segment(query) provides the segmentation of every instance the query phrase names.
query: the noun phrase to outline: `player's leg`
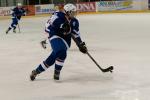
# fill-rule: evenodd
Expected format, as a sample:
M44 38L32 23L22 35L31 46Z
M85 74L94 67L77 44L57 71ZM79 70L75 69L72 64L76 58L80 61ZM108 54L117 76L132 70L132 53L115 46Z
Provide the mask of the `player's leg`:
M8 32L12 29L14 21L14 18L12 18L12 22L10 26L6 31L6 34L8 34Z
M52 40L51 39L52 49L56 51L56 56L55 67L54 74L53 78L56 80L59 80L60 73L62 69L63 65L67 55L67 50L69 47L65 41L66 40L64 40L61 38L57 38Z
M6 31L6 34L8 34L8 32L12 29L11 25Z
M64 64L64 62L66 58L67 53L66 52L68 51L64 50L60 50L62 51L58 52L57 57L55 63L54 78L53 76L54 80L59 80L60 74L61 71Z
M16 33L16 27L13 28L13 33ZM17 25L16 24L16 26L17 26Z
M12 18L12 22L10 27L6 30L6 34L8 34L8 33L12 28L16 27L17 18L16 20L16 18Z
M43 72L52 65L54 64L57 57L56 55L60 48L58 48L58 43L57 39L54 39L53 42L50 42L52 49L53 50L50 56L44 61L42 62L44 63L39 64L39 66L34 70L32 72L30 76L30 79L33 81L37 75Z
M37 75L37 74L41 74L39 73L43 72L48 68L55 63L56 60L56 64L55 67L56 65L55 69L60 73L61 67L62 69L62 64L61 65L60 67L60 63L61 63L65 62L64 61L66 57L66 51L67 49L66 44L61 40L63 39L57 38L56 39L50 40L50 43L53 51L49 57L44 61L43 62L43 63L38 66L35 70L33 70L30 76L30 79L33 81ZM57 60L55 59L58 58ZM59 58L59 62L58 60Z
M40 64L38 66L35 70L33 70L30 76L30 78L32 81L35 80L36 76L41 73L45 71L52 65L55 63L56 55L55 51L54 53L53 51L48 58Z
M16 28L18 24L18 19L16 18L14 22L13 28L13 32L16 33Z

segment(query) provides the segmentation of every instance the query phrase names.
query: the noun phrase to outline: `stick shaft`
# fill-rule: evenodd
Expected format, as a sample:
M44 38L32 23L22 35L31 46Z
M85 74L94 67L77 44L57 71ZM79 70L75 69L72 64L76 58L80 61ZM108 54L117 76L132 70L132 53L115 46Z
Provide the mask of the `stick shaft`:
M18 26L19 33L21 33L20 28L19 22L17 26Z
M89 52L85 53L89 56L89 59L90 57L92 61L96 64L99 69L103 72L103 70L95 60L90 54ZM71 34L73 39L76 43L79 47L79 42L77 40L74 36L75 35Z
M91 57L91 59L97 66L102 72L103 70L100 66L95 60L89 53L88 51L87 54L89 57L90 59Z
M90 54L88 51L86 53L89 57L97 66L102 72L112 72L113 68L113 66L107 67L109 68L104 69L100 66ZM75 41L78 46L79 46L79 42L77 40L74 36L75 35L71 34L72 35L72 39Z

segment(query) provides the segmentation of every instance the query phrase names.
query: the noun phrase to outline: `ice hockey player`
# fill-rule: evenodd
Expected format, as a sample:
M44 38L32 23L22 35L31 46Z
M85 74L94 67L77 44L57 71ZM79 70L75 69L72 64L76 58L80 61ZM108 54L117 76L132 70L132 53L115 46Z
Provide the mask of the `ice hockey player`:
M64 63L67 55L67 51L71 44L71 38L73 34L74 39L76 39L78 43L77 43L80 51L83 53L87 53L87 48L85 44L81 39L80 36L79 27L79 23L77 19L75 18L77 10L76 11L76 6L72 4L66 4L64 7L64 12L60 11L59 12L55 12L51 17L49 21L48 19L46 30L45 30L48 34L49 32L49 41L51 45L52 49L52 51L49 57L40 64L39 65L36 69L31 72L30 78L32 81L35 80L36 76L42 72L43 72L47 69L54 64L55 64L54 77L53 75L54 80L59 80L60 73L62 69Z
M13 9L12 8L11 14L12 18L12 22L10 26L6 31L6 33L7 35L9 31L13 28L13 32L16 33L16 27L18 24L19 19L20 20L22 16L25 16L26 11L24 10L21 3L18 3L16 7Z

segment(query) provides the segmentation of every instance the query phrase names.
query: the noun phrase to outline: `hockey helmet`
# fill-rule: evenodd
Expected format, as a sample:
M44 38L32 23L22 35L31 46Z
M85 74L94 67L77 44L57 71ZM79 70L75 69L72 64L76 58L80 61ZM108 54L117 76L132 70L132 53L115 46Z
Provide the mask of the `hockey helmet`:
M17 6L20 7L23 5L21 3L17 3Z
M73 4L69 4L71 3L67 4L64 6L65 13L70 17L71 17L71 18L76 16L77 10L76 6Z

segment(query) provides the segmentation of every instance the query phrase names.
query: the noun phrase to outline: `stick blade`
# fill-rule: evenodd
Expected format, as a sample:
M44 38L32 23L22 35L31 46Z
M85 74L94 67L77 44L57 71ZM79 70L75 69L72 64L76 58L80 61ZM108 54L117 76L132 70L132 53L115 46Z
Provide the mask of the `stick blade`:
M111 72L112 73L114 68L115 67L111 66L107 68L102 70L104 72Z

